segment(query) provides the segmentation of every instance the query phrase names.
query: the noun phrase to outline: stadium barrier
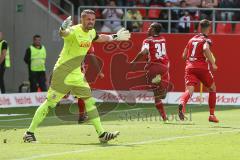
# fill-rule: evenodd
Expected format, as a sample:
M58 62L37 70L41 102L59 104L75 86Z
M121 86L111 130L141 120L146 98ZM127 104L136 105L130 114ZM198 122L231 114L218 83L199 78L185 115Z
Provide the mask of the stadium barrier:
M119 103L126 103L130 104L139 103L154 103L154 98L152 93L151 92L143 91L118 91L118 92L111 90L96 90L92 92L94 96L95 97L97 102L105 102L112 103L110 102ZM43 93L32 93L10 94L0 94L0 108L24 107L40 106L39 105L45 100L46 92L41 92ZM217 105L240 105L240 94L222 93L217 93ZM203 93L203 95L201 98L200 93L194 93L194 94L190 100L189 99L189 104L202 104L207 104L208 102L208 93ZM166 104L178 104L179 99L181 95L181 92L170 92L164 100L163 102ZM61 103L76 103L77 100L72 96L68 96L61 101Z

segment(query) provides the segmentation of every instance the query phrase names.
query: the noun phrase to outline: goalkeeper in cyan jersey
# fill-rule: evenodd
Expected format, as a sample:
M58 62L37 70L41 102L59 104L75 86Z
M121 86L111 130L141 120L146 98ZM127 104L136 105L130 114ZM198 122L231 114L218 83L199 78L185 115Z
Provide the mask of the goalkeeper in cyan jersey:
M81 72L80 65L88 51L91 45L92 41L99 42L107 42L115 40L124 41L129 40L130 36L129 31L123 28L119 30L116 34L110 35L102 34L98 35L94 29L95 21L95 12L91 10L84 10L81 14L81 23L77 25L72 26L72 21L70 16L65 20L61 26L59 31L60 35L64 40L64 45L57 62L54 67L51 84L48 91L46 100L39 106L33 118L32 122L30 126L25 133L23 138L24 142L36 142L36 139L34 133L36 129L46 116L49 110L55 107L58 102L68 93L71 92L71 94L77 97L84 99L86 109L88 116L90 120L94 126L98 135L100 142L107 142L112 139L116 138L119 134L119 131L111 132L107 132L103 129L98 112L95 105L95 100L92 96L90 87L84 77L84 74Z

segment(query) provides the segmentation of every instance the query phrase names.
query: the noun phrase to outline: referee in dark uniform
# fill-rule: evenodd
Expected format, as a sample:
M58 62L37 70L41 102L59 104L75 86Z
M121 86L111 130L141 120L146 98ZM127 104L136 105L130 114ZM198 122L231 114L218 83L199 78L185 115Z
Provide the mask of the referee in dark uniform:
M46 76L45 71L46 71L45 67L46 57L46 51L45 47L41 44L41 36L39 35L34 35L33 38L33 44L28 47L25 54L24 59L25 62L28 66L29 75L30 87L30 92L36 92L38 91L38 87L42 90L40 91L45 91L47 90L46 83Z

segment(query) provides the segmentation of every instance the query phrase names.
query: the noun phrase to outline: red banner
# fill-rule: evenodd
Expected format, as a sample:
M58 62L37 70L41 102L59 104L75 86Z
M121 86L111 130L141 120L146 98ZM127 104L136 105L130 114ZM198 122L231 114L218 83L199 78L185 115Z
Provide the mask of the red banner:
M140 85L145 84L143 75L135 79L127 78L129 73L127 72L131 70L131 66L129 63L140 50L141 48L142 42L147 36L143 33L133 33L132 36L131 41L127 42L116 42L97 44L96 42L94 45L96 54L103 65L103 71L106 76L102 79L98 79L94 84L93 82L92 87L99 89L110 89L125 90L135 84ZM216 61L219 68L215 74L216 83L218 92L232 93L236 93L240 91L240 84L239 86L240 79L238 65L240 58L240 54L237 53L240 51L240 36L236 35L209 35L213 42L212 50L216 58ZM174 87L174 91L184 91L184 69L185 65L181 57L184 48L188 41L194 34L164 34L167 42L167 53L171 61L170 70L171 81ZM92 76L92 82L96 76ZM139 68L143 68L143 66L139 66Z

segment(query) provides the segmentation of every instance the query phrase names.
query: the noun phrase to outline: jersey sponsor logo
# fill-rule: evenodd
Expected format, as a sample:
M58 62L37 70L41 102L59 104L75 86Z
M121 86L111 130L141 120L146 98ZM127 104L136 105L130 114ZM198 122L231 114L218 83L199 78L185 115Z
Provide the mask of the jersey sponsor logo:
M201 37L194 37L190 40L194 41L198 41L203 42L205 40Z
M80 44L80 47L86 48L89 48L91 46L91 42L80 42L79 46Z

